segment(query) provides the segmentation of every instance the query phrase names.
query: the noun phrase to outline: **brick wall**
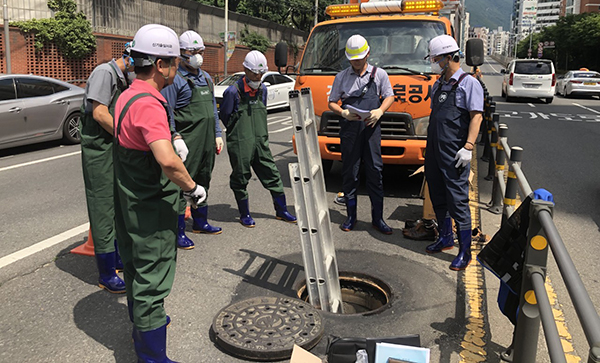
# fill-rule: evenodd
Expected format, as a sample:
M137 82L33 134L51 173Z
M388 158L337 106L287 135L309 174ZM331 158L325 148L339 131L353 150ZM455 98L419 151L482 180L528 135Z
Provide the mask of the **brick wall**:
M125 43L132 39L129 37L107 34L96 33L97 43L96 51L84 59L73 60L64 58L60 52L53 44L47 45L40 51L35 51L33 35L24 34L17 28L10 28L11 68L12 73L19 74L32 74L50 77L66 81L86 80L96 65L121 56ZM205 43L204 63L202 69L209 73L216 81L224 74L224 54L222 44L210 43ZM228 74L243 71L242 63L246 54L251 50L247 47L238 45L228 63ZM0 33L0 54L2 58L0 65L0 73L6 73L6 61L3 37L3 33ZM274 48L270 48L266 54L270 70L276 70L274 59ZM290 47L288 55L288 65L297 64L301 51L296 59Z

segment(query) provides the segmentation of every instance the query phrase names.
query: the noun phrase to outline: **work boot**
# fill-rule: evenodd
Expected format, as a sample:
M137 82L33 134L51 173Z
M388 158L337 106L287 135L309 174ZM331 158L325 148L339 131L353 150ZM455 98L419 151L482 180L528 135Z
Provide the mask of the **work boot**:
M251 228L255 227L255 222L251 216L250 217L249 210L248 199L243 199L245 200L237 200L238 209L240 213L240 218L239 220L242 225L246 227Z
M138 358L138 363L176 363L168 358L166 354L166 345L167 325L164 325L156 329L149 331L141 332L134 327L133 334L135 350Z
M393 232L392 228L388 226L385 222L382 217L383 213L383 204L378 202L374 202L376 203L372 203L372 224L374 228L378 230L382 233L390 236Z
M178 215L177 243L177 247L181 249L188 250L195 248L194 242L190 238L186 236L185 231L186 227L185 218L185 214Z
M118 246L116 238L114 242L115 250L115 269L117 273L122 272L124 268L124 267L119 253Z
M451 270L457 271L466 269L470 262L472 257L471 252L471 229L465 230L459 230L458 233L459 251L458 255L452 262L450 266Z
M452 249L454 246L454 241L452 227L452 220L450 217L446 217L439 225L439 231L438 236L435 242L431 244L426 247L426 252L431 253L437 253L446 250Z
M349 231L353 229L356 223L357 219L357 203L356 199L347 199L346 201L347 213L347 218L344 222L340 227L343 231Z
M279 195L273 198L274 207L276 212L276 218L290 223L296 223L297 220L295 216L292 215L288 212L286 202L286 198L284 194Z
M99 278L98 283L101 288L105 289L110 292L116 294L125 293L125 284L123 280L117 275L115 270L116 256L115 258L116 252L109 252L111 253L95 254L99 273Z
M191 213L193 220L193 225L192 229L194 233L199 233L214 234L214 235L222 233L222 228L212 226L208 223L207 218L207 213L208 205L203 207L199 207L196 209L192 208Z

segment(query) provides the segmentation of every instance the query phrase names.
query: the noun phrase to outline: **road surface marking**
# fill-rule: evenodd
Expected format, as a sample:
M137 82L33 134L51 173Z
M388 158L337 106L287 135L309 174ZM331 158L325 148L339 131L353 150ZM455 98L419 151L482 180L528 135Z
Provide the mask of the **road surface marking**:
M549 118L549 116L544 114L540 112L537 113L544 119L548 120Z
M501 73L495 69L491 64L492 63L489 63L486 59L486 63L491 69L492 67L492 70L496 73Z
M593 112L597 114L600 114L600 111L595 110L584 106L577 103L574 103L572 104L578 107L580 107L589 111Z
M64 232L28 247L8 255L0 258L0 269L13 263L30 256L45 249L53 246L88 231L89 227L89 223L84 223L84 224Z
M21 167L32 165L40 163L54 160L62 158L80 154L82 152L80 151L76 151L78 152L74 152L56 156L38 160L28 162L20 164L18 164L6 167L0 168L0 172Z
M531 103L530 103L528 103L529 106L533 108L537 107L533 104Z
M290 127L286 127L278 130L273 131L269 131L269 134L282 132L293 128L293 126L288 126Z

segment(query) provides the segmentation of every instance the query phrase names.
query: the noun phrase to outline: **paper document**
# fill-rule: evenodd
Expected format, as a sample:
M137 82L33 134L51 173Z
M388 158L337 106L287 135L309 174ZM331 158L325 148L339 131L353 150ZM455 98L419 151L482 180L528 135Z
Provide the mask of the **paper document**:
M403 345L384 343L376 343L375 363L401 362L420 363L430 363L430 350L427 348L423 348Z
M345 105L346 109L352 113L357 115L361 121L364 120L370 116L370 110L365 110L354 107L350 105Z

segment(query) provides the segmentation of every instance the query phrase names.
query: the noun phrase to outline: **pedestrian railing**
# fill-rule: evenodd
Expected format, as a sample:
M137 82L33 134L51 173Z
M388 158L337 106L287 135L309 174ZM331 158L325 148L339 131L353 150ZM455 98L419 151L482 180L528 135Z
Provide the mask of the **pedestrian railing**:
M525 250L518 317L513 340L513 363L531 363L536 361L540 321L545 336L551 363L567 362L545 286L548 251L549 246L556 261L589 345L588 363L600 362L600 318L558 231L553 221L553 202L532 197L530 208L530 221L527 233L527 245ZM533 192L522 169L523 147L510 147L508 140L508 126L499 122L499 115L495 113L495 104L484 86L485 94L485 104L484 121L481 128L484 147L482 159L489 162L488 174L485 180L493 180L492 197L488 210L493 213L502 214L502 226L515 211L517 193L519 189L522 197L533 196Z

